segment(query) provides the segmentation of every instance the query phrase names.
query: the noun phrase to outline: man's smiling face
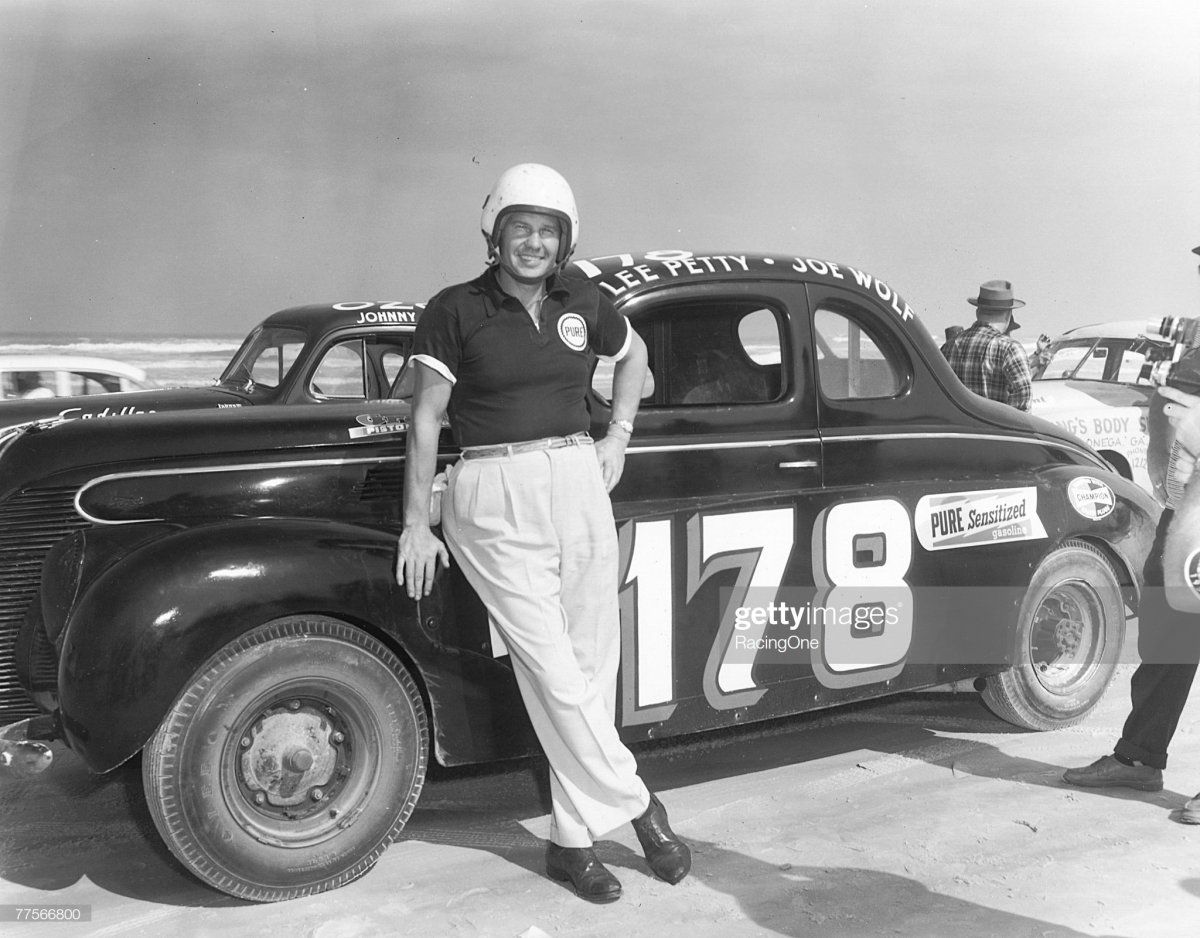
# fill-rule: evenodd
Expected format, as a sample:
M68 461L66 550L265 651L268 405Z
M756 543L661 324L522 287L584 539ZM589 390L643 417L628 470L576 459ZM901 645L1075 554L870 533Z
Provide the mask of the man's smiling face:
M561 223L556 217L543 213L518 211L507 215L504 219L500 236L498 257L501 268L516 280L527 283L543 280L549 276L556 267L561 239Z

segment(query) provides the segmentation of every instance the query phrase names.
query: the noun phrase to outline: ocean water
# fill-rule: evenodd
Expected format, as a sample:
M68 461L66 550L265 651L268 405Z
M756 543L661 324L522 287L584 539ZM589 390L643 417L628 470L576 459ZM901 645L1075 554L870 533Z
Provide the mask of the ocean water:
M160 387L181 387L206 386L217 380L241 342L242 336L217 337L178 336L146 338L126 335L100 336L68 336L33 333L0 333L0 354L59 354L84 355L118 360L143 369L152 383Z

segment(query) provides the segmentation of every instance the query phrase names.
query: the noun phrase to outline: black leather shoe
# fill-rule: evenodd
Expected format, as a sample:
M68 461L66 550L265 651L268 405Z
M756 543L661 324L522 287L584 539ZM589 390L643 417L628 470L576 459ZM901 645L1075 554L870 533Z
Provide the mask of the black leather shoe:
M643 815L631 821L651 869L658 877L671 884L676 884L686 877L691 867L690 849L669 827L666 811L659 799L652 792L649 806Z
M1063 774L1063 780L1069 784L1081 787L1099 788L1122 787L1145 791L1161 791L1163 787L1163 775L1160 769L1144 765L1125 765L1111 755L1107 755L1085 767L1066 770Z
M569 882L577 895L585 900L596 903L606 903L615 901L620 898L622 891L621 883L597 858L592 848L568 848L550 843L547 850L546 864L547 874L551 879L562 882Z

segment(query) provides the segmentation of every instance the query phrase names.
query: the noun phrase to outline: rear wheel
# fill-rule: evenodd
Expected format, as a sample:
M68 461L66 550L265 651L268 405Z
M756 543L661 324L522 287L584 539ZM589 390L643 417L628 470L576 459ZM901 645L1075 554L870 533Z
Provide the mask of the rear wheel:
M427 766L428 734L425 710L417 686L396 656L379 641L346 623L322 617L293 617L260 627L232 641L207 662L164 719L143 754L143 784L154 823L173 854L196 875L224 893L255 901L275 901L316 893L345 884L368 871L404 826L419 797Z
M1069 540L1046 557L1034 573L1020 609L1013 668L999 675L988 677L982 699L997 716L1022 728L1050 730L1080 723L1100 701L1111 680L1125 637L1126 620L1120 586L1111 564L1100 551L1083 541Z

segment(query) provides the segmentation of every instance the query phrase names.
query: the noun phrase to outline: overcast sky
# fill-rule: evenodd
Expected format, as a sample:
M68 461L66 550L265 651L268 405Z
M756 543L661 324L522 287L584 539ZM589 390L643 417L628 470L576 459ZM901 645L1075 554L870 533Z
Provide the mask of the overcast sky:
M1200 282L1191 248L1200 245L1200 4L1193 0L593 0L202 0L0 0L0 331L240 335L270 311L300 303L345 300L424 300L443 285L475 276L485 260L478 210L496 175L516 161L548 162L572 182L582 214L580 256L658 249L789 252L854 265L892 282L934 332L972 316L966 300L984 279L1007 278L1026 302L1021 339L1101 320L1200 314Z

